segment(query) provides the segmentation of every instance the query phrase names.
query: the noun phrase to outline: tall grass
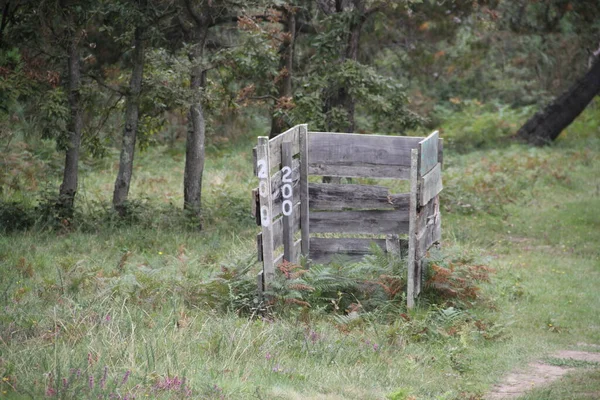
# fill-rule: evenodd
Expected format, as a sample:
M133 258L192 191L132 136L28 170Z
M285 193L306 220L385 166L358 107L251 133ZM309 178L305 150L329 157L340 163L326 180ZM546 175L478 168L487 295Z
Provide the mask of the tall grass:
M306 273L294 266L286 266L268 304L261 304L255 294L255 224L251 215L250 190L255 184L251 171L251 138L209 151L204 188L204 232L195 231L181 211L182 148L155 147L138 156L128 220L116 219L108 205L115 166L109 159L86 161L76 218L68 223L53 220L51 210L43 210L44 196L25 201L22 212L33 218L26 227L0 235L0 304L0 394L8 398L46 398L369 399L477 399L509 369L556 349L574 346L577 342L600 343L597 288L600 281L600 236L599 149L594 136L575 141L568 137L551 148L535 149L514 145L499 150L487 149L459 155L450 148L445 156L443 207L444 244L440 252L431 252L427 290L413 311L403 307L401 270L389 268L389 260L377 254L356 265L337 264L317 267ZM4 212L15 210L15 202L46 185L57 185L51 172L46 184L36 171L2 193ZM32 169L45 168L42 161Z

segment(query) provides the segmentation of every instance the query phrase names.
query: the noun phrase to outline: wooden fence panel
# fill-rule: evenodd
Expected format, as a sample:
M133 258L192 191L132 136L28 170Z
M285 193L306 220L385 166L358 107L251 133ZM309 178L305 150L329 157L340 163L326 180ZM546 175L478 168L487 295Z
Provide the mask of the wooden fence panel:
M310 245L310 236L309 225L310 227L309 193L308 178L309 172L308 168L309 164L309 147L308 130L307 125L299 125L299 138L300 160L301 165L300 172L300 204L301 248L301 254L306 257L309 257Z
M309 134L306 125L299 125L270 140L261 137L255 151L255 171L259 179L259 187L253 190L253 212L262 228L256 239L259 257L264 263L263 273L258 279L263 290L272 278L275 267L284 260L298 262L300 255L308 256L314 262L327 262L338 253L347 259L358 260L370 252L373 242L388 252L399 253L403 245L408 248L407 305L413 307L422 285L423 260L429 248L441 240L441 216L439 210L439 194L443 187L441 173L443 154L443 142L436 131L426 138L313 132ZM309 174L335 176L409 179L410 193L390 194L388 187L372 185L308 183ZM327 237L310 237L311 233L331 233L337 236L350 235L386 235L386 238ZM295 241L297 231L301 231L300 239ZM408 233L407 241L398 237Z
M371 252L371 245L375 244L384 249L386 248L386 239L354 238L318 238L313 237L311 240L311 259L315 262L322 263L331 260L334 256L339 255L346 260L359 260L363 257Z
M419 205L422 206L426 205L429 201L440 193L443 189L441 173L441 164L439 163L426 174L419 180Z
M409 225L409 214L407 211L395 210L362 210L360 211L334 211L312 212L310 218L311 233L336 233L359 234L404 234L408 233Z
M416 147L422 138L375 135L345 134L333 133L311 132L309 143L309 170L311 174L320 175L356 177L373 177L407 179L410 166L410 150Z
M390 194L388 188L381 186L362 185L352 184L331 184L309 183L310 210L331 210L358 209L407 210L409 205L409 193L397 194Z
M262 243L263 269L265 282L271 281L274 275L273 252L273 245L272 214L271 177L270 170L269 137L259 137L257 149L257 175L259 179L259 189L260 207L259 212L261 217Z
M423 176L433 168L438 162L438 156L439 134L436 130L426 138L420 141L418 145L420 154L419 171L419 175Z

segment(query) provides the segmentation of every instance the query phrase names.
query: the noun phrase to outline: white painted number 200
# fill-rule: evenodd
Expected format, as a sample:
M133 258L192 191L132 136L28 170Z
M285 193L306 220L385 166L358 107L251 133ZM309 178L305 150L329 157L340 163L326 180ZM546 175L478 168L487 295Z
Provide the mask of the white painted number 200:
M293 189L291 184L292 180L291 177L292 171L289 166L282 167L282 182L285 183L282 187L282 195L285 200L283 201L282 206L282 211L285 216L289 216L292 215L293 209L293 205L291 199L293 195Z

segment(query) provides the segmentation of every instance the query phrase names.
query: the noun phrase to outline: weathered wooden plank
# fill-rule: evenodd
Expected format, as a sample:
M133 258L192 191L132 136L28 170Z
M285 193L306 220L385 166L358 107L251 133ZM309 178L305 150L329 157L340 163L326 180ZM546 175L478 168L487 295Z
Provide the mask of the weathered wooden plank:
M273 218L277 217L282 211L283 194L281 189L282 185L282 175L281 170L271 176L271 183L273 207ZM300 202L300 165L298 160L293 160L293 166L291 178L292 180L293 204ZM257 208L253 206L252 212L255 217ZM260 225L260 219L257 219L257 224ZM258 191L258 187L252 190L254 191Z
M439 196L436 196L429 201L425 206L420 208L418 212L417 217L416 227L415 231L417 235L424 230L428 223L439 214Z
M272 175L271 179L272 183L272 187L274 192L281 187L283 174L281 169ZM294 159L292 162L292 173L291 178L293 182L299 182L300 178L300 160Z
M273 252L272 208L271 183L269 147L269 141L268 137L263 136L258 138L257 155L257 175L259 179L259 190L261 223L263 264L265 286L272 280L274 275Z
M283 222L283 233L284 259L285 259L291 262L296 262L293 246L294 244L293 217L293 194L291 174L292 160L292 146L291 142L284 141L281 146L282 158L282 168L287 167L290 171L287 178L285 175L280 192L282 194L283 214L282 218ZM289 190L284 189L286 184L289 189Z
M360 238L331 238L311 237L311 251L320 252L327 252L351 254L368 254L373 243L384 249L386 245L386 239Z
M426 138L419 142L420 156L419 175L423 176L433 168L438 162L438 153L439 135L438 131L435 131Z
M385 248L386 252L390 253L398 257L401 255L401 243L399 238L396 234L387 235L387 236L385 240Z
M284 141L292 143L292 156L299 153L300 148L299 139L299 133L300 129L299 126L295 126L280 134L274 138L269 141L271 161L271 168L281 169L282 165L281 166L282 160L281 145Z
M258 188L254 188L253 190L252 188L252 207L251 211L253 216L255 217L255 221L258 226L262 225L261 224L260 211L259 213L260 207L260 199L258 191Z
M441 240L441 215L437 214L435 218L431 219L425 229L417 236L416 241L416 259L421 260L425 255L431 246Z
M294 258L298 260L300 256L301 248L301 238L294 243L293 249ZM284 253L280 253L273 261L274 265L277 266L283 262L284 260L288 261L290 260L285 259Z
M335 211L311 212L310 219L311 233L348 233L371 234L400 234L407 233L409 229L409 215L408 211L396 210L369 210L365 211Z
M257 255L257 260L259 261L263 261L263 256L262 237L262 232L260 233L258 233L256 237Z
M422 138L399 136L367 135L311 132L309 138L310 165L339 165L348 166L355 165L368 166L381 165L410 167L410 150L417 147Z
M300 215L301 237L301 254L308 258L310 245L310 236L309 227L310 223L309 216L309 195L308 178L309 172L308 168L309 164L308 139L308 133L307 124L299 125L299 139L300 161Z
M316 262L322 263L332 258L337 255L344 259L358 260L371 252L371 246L373 242L380 247L385 248L386 243L386 239L352 238L319 238L311 237L311 249L310 258Z
M416 280L421 278L416 273L416 237L417 203L418 174L419 156L419 150L414 148L411 152L410 197L409 218L409 230L408 234L409 246L407 272L407 308L413 308L415 304L415 299L418 294L418 289Z
M442 182L441 171L441 164L439 163L420 179L419 184L419 202L420 206L426 205L431 199L439 194L443 188Z
M283 219L278 217L272 224L272 245L273 251L284 245L283 238ZM300 230L300 204L295 204L293 213L294 217L292 227L292 232L295 233ZM258 260L261 261L264 257L259 248L263 248L263 232L257 234L256 240L259 251Z
M381 178L389 178L407 180L410 174L410 169L404 166L372 165L357 163L350 164L350 162L345 164L338 164L334 165L322 163L311 163L309 166L309 171L310 175L315 175L336 177Z
M351 184L331 184L309 183L310 210L331 210L358 209L391 209L407 210L409 205L409 193L389 195L389 189L382 186L375 186Z

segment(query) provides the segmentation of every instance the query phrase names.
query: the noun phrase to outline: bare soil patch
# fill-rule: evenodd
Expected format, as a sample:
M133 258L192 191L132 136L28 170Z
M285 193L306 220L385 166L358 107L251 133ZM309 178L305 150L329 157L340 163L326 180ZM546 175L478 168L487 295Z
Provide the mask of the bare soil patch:
M546 385L560 378L566 374L577 369L571 367L550 365L542 362L532 362L525 369L510 374L499 384L494 386L493 390L483 398L490 400L514 399L524 394L528 391L539 386ZM551 355L552 358L557 358L566 360L571 359L590 362L600 362L600 353L596 352L577 351L569 350L563 350Z

